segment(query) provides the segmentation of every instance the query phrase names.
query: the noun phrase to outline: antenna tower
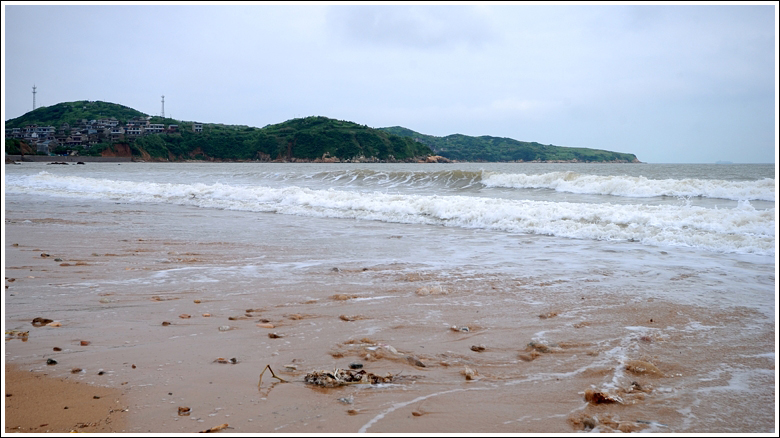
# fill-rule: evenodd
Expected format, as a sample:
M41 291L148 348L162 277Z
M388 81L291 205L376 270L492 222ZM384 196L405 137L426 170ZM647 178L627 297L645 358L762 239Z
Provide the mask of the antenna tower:
M165 118L164 105L164 95L162 95L162 108L161 117L164 118Z
M35 85L32 87L33 91L33 110L37 109L36 108L36 87Z

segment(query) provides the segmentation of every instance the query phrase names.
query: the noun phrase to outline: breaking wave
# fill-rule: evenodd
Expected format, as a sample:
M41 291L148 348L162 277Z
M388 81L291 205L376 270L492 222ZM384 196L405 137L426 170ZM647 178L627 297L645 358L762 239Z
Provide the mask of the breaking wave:
M626 205L516 200L456 195L448 196L361 192L333 189L321 190L295 186L277 188L265 186L240 186L228 184L186 184L135 182L67 176L56 176L42 171L36 175L7 180L6 193L25 193L129 203L155 203L318 217L343 218L484 229L516 233L539 234L579 239L635 241L650 245L695 247L713 251L772 255L775 251L775 209L757 210L746 200L741 200L734 209L711 209L687 205Z
M667 196L674 197L697 197L716 198L741 201L746 200L775 201L775 180L770 178L752 181L738 181L695 179L673 179L655 180L644 177L620 176L600 176L567 171L541 174L521 174L485 173L481 181L484 186L522 189L539 188L579 194L606 195L641 198Z

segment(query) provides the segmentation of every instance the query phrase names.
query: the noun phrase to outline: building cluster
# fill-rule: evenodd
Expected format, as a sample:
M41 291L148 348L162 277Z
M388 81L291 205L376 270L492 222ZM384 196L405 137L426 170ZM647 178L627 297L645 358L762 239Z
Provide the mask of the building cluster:
M169 125L149 123L151 117L130 119L123 125L115 118L95 120L82 119L79 123L72 126L65 122L58 128L51 126L28 125L24 128L6 128L5 133L5 138L16 138L24 141L33 147L40 153L51 153L57 146L73 147L80 146L88 149L96 144L127 140L144 135L166 133L174 133L179 131L179 126L174 124ZM192 123L193 132L202 132L204 126L200 123Z

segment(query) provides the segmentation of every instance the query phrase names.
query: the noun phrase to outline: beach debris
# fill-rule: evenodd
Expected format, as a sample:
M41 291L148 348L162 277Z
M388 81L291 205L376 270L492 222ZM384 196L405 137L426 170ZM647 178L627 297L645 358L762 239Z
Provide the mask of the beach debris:
M226 423L219 425L212 428L201 431L199 432L202 433L212 433L217 432L224 429L229 428L229 425Z
M547 319L552 318L558 315L558 313L556 312L548 312L546 313L545 313L538 315L540 319Z
M132 369L136 369L137 368L135 364L132 364L131 367Z
M340 301L344 301L357 298L359 297L359 295L349 294L336 294L330 297L333 300Z
M36 327L41 327L53 322L53 320L47 318L37 317L32 320L32 325Z
M664 375L655 365L650 362L639 360L629 360L625 365L626 370L635 374L648 374L661 377Z
M209 313L203 313L202 316L205 317L210 317L213 315Z
M54 261L57 262L61 262L64 260L60 258L55 258Z
M180 299L177 297L165 297L157 296L153 296L149 298L153 301L159 301L157 302L166 301Z
M223 325L219 327L218 326L218 330L222 332L224 332L237 329L235 328L237 327L232 327L228 325Z
M27 342L29 334L29 331L11 330L7 330L5 331L6 341L8 341L12 339L19 339L23 342Z
M526 351L536 351L540 353L549 353L553 351L553 348L557 348L558 345L554 343L549 343L542 341L532 341L527 344Z
M454 325L450 327L451 332L452 331L458 332L462 332L466 333L470 331L469 327L467 326L463 326L459 327Z
M81 368L75 368L71 369L71 371L72 374L76 374L81 372L84 370Z
M481 344L477 345L473 345L469 348L473 351L478 352L482 352L486 350L486 349L485 345Z
M53 351L62 351L62 348L58 347L53 347Z
M338 398L340 399L337 400L345 404L353 404L354 402L354 396L352 395L348 395L350 396Z
M304 316L301 314L293 314L286 316L291 320L299 320L304 319Z
M81 342L80 340L80 345L83 346L87 346L91 344L91 342L90 341L82 340Z
M196 304L200 304L202 301L199 299L195 299L194 302Z
M171 322L167 321L163 321L162 324L162 326L167 326L171 325Z
M427 287L422 287L418 288L415 292L418 296L437 295L443 295L448 293L444 288L438 285L437 286Z
M414 366L421 367L426 367L426 365L417 358L414 356L409 355L411 356L406 356L406 358L407 362Z
M460 372L466 379L467 380L475 380L478 375L477 371L467 366Z
M322 370L310 372L303 378L306 383L327 387L331 387L355 384L373 384L388 383L392 382L394 376L389 373L385 376L381 376L362 370L348 370L337 368L332 372Z
M52 327L60 327L63 325L60 322L56 321L52 322L49 323L45 325L47 326Z
M269 323L265 322L267 323L259 323L255 325L258 327L263 328L267 328L271 329L276 327L273 324Z
M359 410L355 409L350 409L346 411L350 415L357 415L359 412Z
M614 403L622 404L623 400L618 396L611 395L604 391L597 390L593 389L587 389L584 394L584 399L588 402L593 404Z
M187 314L181 314L180 313L179 318L183 319L187 319L191 318L191 315Z
M576 417L570 417L568 420L569 422L575 429L590 430L594 429L598 423L598 420L588 415L583 414Z
M534 351L529 352L531 353L526 354L522 353L518 354L518 358L524 361L528 362L532 361L541 356L540 352Z
M227 319L232 320L245 320L250 318L247 316L231 316Z
M281 338L285 336L283 334L273 333L268 333L268 337L274 339Z
M652 391L652 388L648 387L646 387L642 385L636 381L632 381L630 386L628 390L629 393L634 392L641 392L648 393Z
M335 272L340 272L340 269L338 267L334 267L330 269L332 270L330 271Z
M41 256L42 258L46 258L51 256L50 255L46 253L41 253L40 257Z
M298 367L296 366L298 365L291 364L287 364L283 367L288 371L296 371Z
M422 281L426 280L422 274L415 272L416 273L412 273L404 275L402 279L408 282Z
M353 321L367 319L367 318L361 315L354 315L350 316L346 315L340 315L339 317L341 320L350 322Z
M362 369L363 368L363 364L361 363L350 363L349 366L349 368L354 370L358 369Z
M237 358L226 359L221 357L219 357L213 361L214 363L227 364L237 364L238 362Z
M396 348L391 345L387 344L378 344L378 346L384 349L389 351L394 354L399 354Z
M178 408L178 415L181 416L189 416L191 412L191 407L181 406L179 407Z
M260 374L259 378L258 387L259 388L262 382L262 378L265 371L268 370L271 372L273 378L275 378L279 380L283 383L287 383L287 381L275 375L275 374L268 363Z
M58 362L54 359L50 358L46 360L47 365L56 365Z
M638 432L650 425L666 426L660 423L640 420L632 421L622 421L607 414L592 416L585 414L579 414L581 415L569 417L568 421L575 429L592 430L598 427L601 432L612 432L617 431L627 433Z

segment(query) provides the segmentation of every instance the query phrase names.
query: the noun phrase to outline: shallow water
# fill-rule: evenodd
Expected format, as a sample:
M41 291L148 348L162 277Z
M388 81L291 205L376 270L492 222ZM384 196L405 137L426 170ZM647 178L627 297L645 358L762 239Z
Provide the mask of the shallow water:
M92 164L60 170L30 169L11 176L54 174L37 195L19 186L6 192L5 275L16 279L5 292L5 328L30 330L29 341L10 340L5 343L5 361L90 383L127 388L133 432L191 432L229 422L233 432L410 432L563 432L598 430L711 433L776 432L775 260L773 231L759 238L771 243L772 251L733 246L663 244L645 239L604 239L518 232L499 227L456 226L440 211L436 221L406 220L314 214L312 205L293 201L305 189L376 195L378 184L367 190L355 182L331 184L333 175L311 182L323 169L221 164L122 164L123 173ZM505 201L533 201L535 195L482 187L424 182L437 177L406 173L418 182L393 186L398 195L442 198L456 196ZM306 372L347 366L360 361L368 372L397 375L395 383L323 389L302 383ZM209 206L209 202L246 201L246 196L230 199L236 188L256 187L258 177L268 189L295 195L277 200L276 210L288 205L303 210L297 214ZM132 196L163 196L158 187L143 193L143 184L227 185L234 188L206 202L182 202L193 193L153 199ZM132 190L95 196L75 190L63 177L125 181ZM621 197L633 206L648 206L640 198L593 194L576 203L604 206ZM600 390L619 402L595 405L584 400L587 390ZM29 326L36 316L63 321L61 328ZM575 194L546 190L547 201L562 204ZM267 364L289 383L280 383L266 372L258 388L259 374ZM680 201L660 197L659 206L671 208ZM177 406L192 407L190 417L178 417ZM238 359L237 365L213 363L219 357ZM324 206L345 212L359 204L352 204ZM682 205L678 212L695 207L714 211L716 206ZM255 325L265 318L276 326L273 330ZM732 210L739 209L739 201L720 199ZM49 356L60 361L56 368L44 364ZM476 371L474 380L465 379L466 367ZM79 345L81 338L93 341L87 348ZM326 172L349 173L326 165ZM86 371L69 374L76 365Z

